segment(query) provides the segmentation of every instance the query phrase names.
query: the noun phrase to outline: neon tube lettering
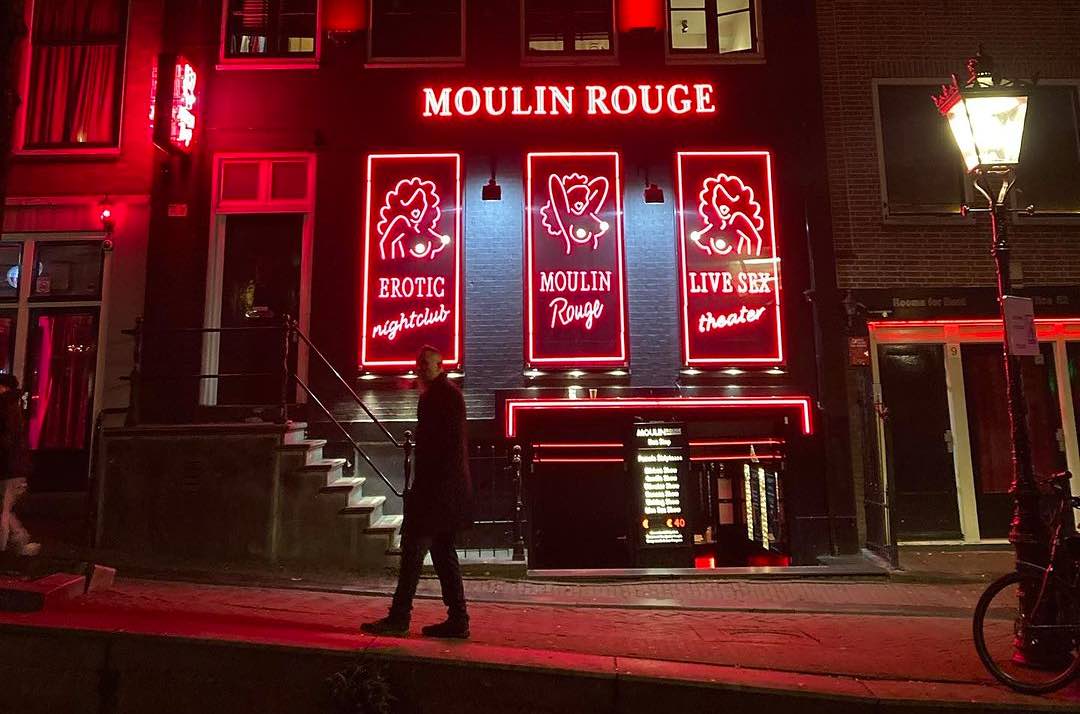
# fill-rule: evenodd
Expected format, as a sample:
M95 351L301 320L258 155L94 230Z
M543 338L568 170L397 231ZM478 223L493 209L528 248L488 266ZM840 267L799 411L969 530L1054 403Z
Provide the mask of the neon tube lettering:
M561 107L563 112L567 115L573 114L573 106L574 88L571 86L562 87L550 86L547 88L551 95L552 101L552 115L558 115L558 107Z
M603 103L606 98L607 91L604 87L595 85L588 85L586 88L588 105L587 106L587 114L594 115L599 113L607 115L611 113L610 109Z
M713 99L714 87L709 84L698 83L693 85L694 89L696 103L695 104L695 112L699 114L710 113L716 113L716 107Z
M612 108L617 114L628 115L632 113L636 110L638 102L638 98L633 88L627 85L618 85L612 90L610 98Z
M603 314L604 304L598 299L581 304L572 305L566 298L558 297L549 301L549 306L552 310L551 327L555 329L556 325L568 326L576 322L584 322L585 329L592 330L595 321Z
M399 317L389 319L380 324L376 325L372 328L372 337L383 337L392 342L400 333L446 322L452 312L441 302L437 309L424 308L423 312L411 311L407 316L405 312L400 313Z
M456 92L454 98L455 109L460 114L464 116L471 116L479 112L481 108L481 99L480 94L474 87L463 87ZM470 98L472 105L469 111L465 109L463 99L467 94Z
M693 110L693 104L689 97L690 90L687 84L675 84L668 88L666 98L669 111L675 114L686 114ZM676 99L676 94L681 95L681 99Z
M566 271L561 270L557 271L540 271L540 292L580 293L587 292L610 292L612 271L608 270L586 270Z
M522 99L523 87L512 87L512 108L511 113L514 115L529 115L533 113L533 109L530 105L527 109L523 109L523 104ZM544 113L541 105L537 113L540 114Z
M499 116L505 113L507 108L507 101L508 87L497 87L483 86L485 111L490 115L495 116ZM501 95L501 104L497 110L494 104L494 95L497 90Z
M664 93L662 85L639 85L639 89L641 94L641 108L646 114L653 115L657 115L662 111L664 104ZM650 92L655 88L655 103L650 107Z
M704 333L758 321L765 313L766 307L748 309L745 305L741 307L739 311L725 314L714 315L711 311L707 311L698 318L698 332Z
M442 276L433 277L418 276L414 277L380 277L378 298L383 299L436 298L445 298L445 290L446 278Z
M424 109L423 116L427 117L432 116L451 116L450 105L450 98L451 92L450 88L442 88L437 96L432 88L423 87L424 101Z

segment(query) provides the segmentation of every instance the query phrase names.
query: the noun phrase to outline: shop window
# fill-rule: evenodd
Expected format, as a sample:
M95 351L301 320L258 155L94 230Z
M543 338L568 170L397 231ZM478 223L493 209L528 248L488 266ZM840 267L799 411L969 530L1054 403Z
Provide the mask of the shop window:
M103 261L102 247L99 241L81 242L38 242L36 250L35 260L37 267L37 273L31 285L31 297L35 299L95 300L100 298Z
M33 7L29 85L26 90L24 149L88 149L117 148L119 144L123 68L128 0L35 0Z
M32 331L28 344L27 389L30 395L28 432L31 449L83 449L87 441L97 359L98 308L85 308L76 310L41 310L31 312Z
M522 0L525 53L527 57L585 57L610 56L614 54L614 33L613 6L611 0L579 0L575 3L564 0Z
M669 51L672 57L695 57L755 55L760 53L758 25L759 17L756 0L668 0Z
M318 0L226 0L225 33L222 59L271 58L315 58L318 33Z
M940 91L940 84L928 83L913 84L878 84L876 94L878 113L884 214L886 218L959 215L961 203L979 203L979 195L975 193L947 124L929 98ZM1065 214L1080 214L1080 132L1077 119L1077 89L1075 85L1044 85L1033 88L1028 111L1024 142L1013 200L1016 208L1034 204L1038 216L1059 216Z
M369 36L369 55L372 61L388 63L401 62L433 62L460 61L463 57L464 36L463 21L463 0L371 0L371 20Z

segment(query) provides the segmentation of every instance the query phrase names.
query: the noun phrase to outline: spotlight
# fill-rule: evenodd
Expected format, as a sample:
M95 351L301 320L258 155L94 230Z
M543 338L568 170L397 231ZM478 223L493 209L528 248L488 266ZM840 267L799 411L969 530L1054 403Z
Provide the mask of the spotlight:
M655 182L647 185L644 191L644 202L647 204L657 204L664 203L665 199L663 190Z

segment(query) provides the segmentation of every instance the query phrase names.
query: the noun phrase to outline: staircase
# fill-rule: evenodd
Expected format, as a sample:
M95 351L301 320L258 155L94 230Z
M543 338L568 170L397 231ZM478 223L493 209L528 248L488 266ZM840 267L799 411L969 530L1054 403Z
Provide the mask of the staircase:
M365 477L353 475L345 458L324 458L325 439L308 439L306 423L291 423L283 434L283 443L277 448L280 500L278 506L279 517L274 550L278 561L354 570L377 571L393 566L400 540L403 516L383 514L385 496L368 496L364 494Z

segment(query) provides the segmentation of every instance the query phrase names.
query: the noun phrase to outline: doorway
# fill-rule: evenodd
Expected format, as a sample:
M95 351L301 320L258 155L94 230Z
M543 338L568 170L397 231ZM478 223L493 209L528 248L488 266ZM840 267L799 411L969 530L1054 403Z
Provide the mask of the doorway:
M961 537L949 407L947 395L944 350L941 344L901 344L880 346L878 358L883 406L887 411L885 426L888 478L892 485L893 507L897 536L901 539L955 539Z

